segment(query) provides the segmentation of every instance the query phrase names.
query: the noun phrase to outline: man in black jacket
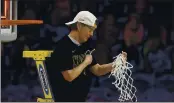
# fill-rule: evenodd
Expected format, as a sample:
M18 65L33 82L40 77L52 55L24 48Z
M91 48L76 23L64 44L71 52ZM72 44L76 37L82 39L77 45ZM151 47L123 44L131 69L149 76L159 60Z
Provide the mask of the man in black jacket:
M91 43L89 38L93 35L93 31L97 28L96 21L97 20L95 16L91 13L87 11L80 11L76 16L73 21L65 24L71 27L71 31L68 35L64 37L57 43L56 48L53 53L51 57L46 61L48 77L49 77L49 81L51 86L54 97L54 101L57 102L83 102L85 101L91 85L92 81L92 76L99 76L104 75L108 73L112 70L112 63L101 65L97 64L95 60L95 58L93 58L92 53L95 49L90 47L90 43ZM125 52L121 53L124 55L125 59L127 54Z

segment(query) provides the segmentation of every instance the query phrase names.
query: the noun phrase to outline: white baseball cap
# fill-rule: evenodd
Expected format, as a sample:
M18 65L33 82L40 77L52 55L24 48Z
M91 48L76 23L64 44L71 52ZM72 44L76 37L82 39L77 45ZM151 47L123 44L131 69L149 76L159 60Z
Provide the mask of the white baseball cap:
M92 27L96 25L96 21L97 19L93 14L88 11L80 11L75 17L73 20L73 21L66 23L64 24L68 25L75 24L73 23L79 22L85 24L89 26L93 26Z

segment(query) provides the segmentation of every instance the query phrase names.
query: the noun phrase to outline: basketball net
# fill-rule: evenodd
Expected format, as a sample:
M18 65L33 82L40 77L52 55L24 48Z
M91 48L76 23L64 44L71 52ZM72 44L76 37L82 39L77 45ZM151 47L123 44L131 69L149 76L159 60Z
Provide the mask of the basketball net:
M113 83L120 93L119 99L117 99L121 102L132 101L130 102L137 101L137 98L135 94L136 92L137 91L135 86L133 86L133 81L132 76L131 78L132 73L130 69L134 67L129 63L128 62L124 62L125 60L123 59L122 54L117 55L119 56L113 57L116 59L113 62L113 70L112 70L110 75L109 78L112 76L115 78L115 82L113 82Z

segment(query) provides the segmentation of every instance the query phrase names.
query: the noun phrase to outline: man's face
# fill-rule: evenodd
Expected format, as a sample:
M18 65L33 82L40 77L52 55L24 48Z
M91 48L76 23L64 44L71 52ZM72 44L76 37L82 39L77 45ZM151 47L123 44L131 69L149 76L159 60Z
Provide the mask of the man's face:
M96 26L92 27L93 26L88 26L84 24L79 23L81 24L77 26L79 27L78 28L80 41L82 43L86 42L89 38L93 36L93 33L96 28Z

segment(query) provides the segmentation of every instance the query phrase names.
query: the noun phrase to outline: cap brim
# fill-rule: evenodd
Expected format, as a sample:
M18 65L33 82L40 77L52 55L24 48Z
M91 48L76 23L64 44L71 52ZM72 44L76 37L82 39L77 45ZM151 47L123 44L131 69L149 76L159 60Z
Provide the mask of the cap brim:
M64 23L69 26L70 25L76 23L76 21L70 21L72 22Z

